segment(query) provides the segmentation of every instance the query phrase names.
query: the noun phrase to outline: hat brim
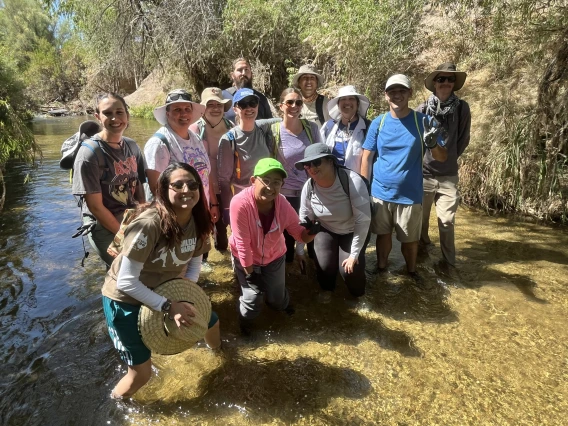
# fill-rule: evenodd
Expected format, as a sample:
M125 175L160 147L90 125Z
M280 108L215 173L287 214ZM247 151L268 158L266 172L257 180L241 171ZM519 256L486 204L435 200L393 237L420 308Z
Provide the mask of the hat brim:
M174 104L181 103L188 103L192 104L193 109L190 124L192 124L200 119L203 115L205 111L205 107L198 103L185 100L180 100L174 101L166 105L163 105L154 109L153 114L155 118L161 125L167 125L166 107Z
M424 81L425 86L429 91L434 92L435 90L434 83L434 79L438 74L445 73L450 73L455 74L456 80L454 84L454 88L453 91L458 91L462 88L465 83L467 77L467 73L460 71L440 70L436 70L429 74Z
M358 113L361 117L365 118L368 110L370 106L370 100L366 96L359 94L351 94L347 95L338 96L330 100L328 104L328 111L330 116L333 120L338 121L341 117L341 113L338 106L338 102L340 98L345 97L352 96L356 96L359 100L359 104Z
M308 73L298 73L293 76L292 83L293 86L299 88L298 83L300 78L304 75L315 75L317 79L318 83L318 89L322 87L323 85L323 76L319 74L310 72Z
M296 169L300 170L304 170L304 164L310 162L319 158L323 158L327 157L332 158L335 163L337 163L337 159L334 155L326 153L319 153L321 154L316 154L312 156L308 157L305 158L300 161L296 162L295 165Z
M186 301L192 303L196 314L192 319L193 324L188 327L177 328L175 321L169 319L167 314L155 311L143 305L139 311L138 325L142 341L153 353L165 355L173 355L184 351L192 347L206 335L211 314L211 304L209 299L202 289L195 283L185 279L178 278L166 282L155 288L154 292L173 301Z
M230 99L224 99L216 97L211 97L204 100L202 100L200 104L204 107L204 112L208 101L212 100L216 101L224 105L224 112L228 112L232 105L232 100Z

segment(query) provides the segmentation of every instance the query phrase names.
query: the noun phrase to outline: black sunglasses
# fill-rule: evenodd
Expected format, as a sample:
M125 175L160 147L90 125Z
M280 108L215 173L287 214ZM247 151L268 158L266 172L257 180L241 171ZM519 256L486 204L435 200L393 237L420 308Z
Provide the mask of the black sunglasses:
M450 83L455 83L456 79L456 77L454 76L439 76L434 79L435 82L439 83L443 83L446 81L448 81Z
M322 158L318 158L316 159L308 162L304 162L303 164L304 168L313 167L319 167L322 163Z
M166 103L167 103L179 100L183 100L191 102L192 98L190 94L186 93L177 93L175 94L170 94L167 96Z
M285 100L284 102L286 105L291 107L294 106L294 105L299 107L303 105L303 100L297 99L295 100Z
M191 191L195 191L199 189L200 185L197 181L190 180L188 181L179 180L179 181L172 182L171 181L170 186L174 191L178 192L182 191L185 186Z
M249 107L254 108L256 108L257 107L259 103L257 99L250 99L252 100L244 101L240 101L236 103L236 106L241 109L245 109Z

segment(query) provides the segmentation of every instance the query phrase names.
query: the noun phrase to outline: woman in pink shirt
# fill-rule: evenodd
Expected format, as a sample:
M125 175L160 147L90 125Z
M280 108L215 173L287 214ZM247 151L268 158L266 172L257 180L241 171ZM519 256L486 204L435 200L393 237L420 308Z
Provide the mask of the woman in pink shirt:
M263 298L268 306L276 310L283 310L291 315L294 311L289 302L289 295L285 285L285 261L286 247L283 234L285 230L298 241L311 242L318 230L317 225L311 222L300 225L297 213L280 191L287 174L281 163L271 158L265 158L258 161L250 180L251 186L234 196L230 204L230 217L232 232L229 242L236 274L243 293L239 300L240 323L243 334L250 334L251 321L259 315Z

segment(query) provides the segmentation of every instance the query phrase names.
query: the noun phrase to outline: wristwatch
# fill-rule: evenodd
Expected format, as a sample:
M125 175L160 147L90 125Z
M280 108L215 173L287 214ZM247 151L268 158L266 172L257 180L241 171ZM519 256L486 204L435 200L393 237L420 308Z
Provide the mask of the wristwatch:
M168 299L162 304L161 308L161 312L167 313L169 312L172 305L172 302Z

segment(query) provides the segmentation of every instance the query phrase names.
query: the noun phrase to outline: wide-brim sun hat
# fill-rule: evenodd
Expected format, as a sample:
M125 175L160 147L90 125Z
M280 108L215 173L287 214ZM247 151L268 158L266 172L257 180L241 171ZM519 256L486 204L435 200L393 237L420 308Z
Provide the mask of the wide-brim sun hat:
M357 92L356 88L352 85L348 85L340 88L336 97L330 100L328 104L328 110L330 117L334 120L339 120L341 116L341 112L338 105L340 98L345 97L353 96L359 98L359 104L358 113L361 117L365 118L370 104L370 100L365 96Z
M330 147L323 143L316 143L310 145L305 149L304 154L304 158L300 161L296 162L295 165L296 169L300 170L304 170L304 164L320 158L330 157L337 163L337 158L333 154Z
M206 335L211 315L211 304L209 298L201 288L193 282L185 279L178 278L166 282L155 288L154 292L173 301L184 301L192 304L196 315L190 319L194 324L177 328L175 321L170 319L167 313L155 311L143 305L139 313L138 324L143 343L154 353L165 355L173 355L184 351L192 347Z
M222 94L222 90L219 88L213 87L211 88L207 88L202 92L200 104L206 107L208 101L214 100L222 104L224 108L224 112L227 112L231 108L232 104L232 99L223 99Z
M306 64L301 66L297 73L293 76L292 83L293 87L298 87L298 83L300 78L304 75L308 74L316 76L318 83L318 89L323 85L323 76L317 72L316 67L312 64Z
M406 75L402 74L397 74L390 76L386 83L385 87L385 91L387 91L390 87L398 85L401 86L405 87L408 89L412 89L412 85L411 81Z
M165 104L154 109L153 113L156 120L162 125L166 125L167 123L166 108L171 105L178 103L190 103L192 106L192 117L190 120L190 124L198 120L205 113L205 107L198 103L192 101L191 95L185 89L176 89L167 93Z
M466 80L467 75L465 72L457 71L456 64L448 62L440 65L432 72L428 75L424 81L425 86L429 91L434 92L434 80L438 74L443 73L450 73L454 74L456 79L453 90L456 91L460 90L463 86Z

